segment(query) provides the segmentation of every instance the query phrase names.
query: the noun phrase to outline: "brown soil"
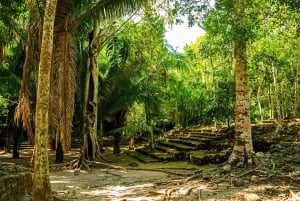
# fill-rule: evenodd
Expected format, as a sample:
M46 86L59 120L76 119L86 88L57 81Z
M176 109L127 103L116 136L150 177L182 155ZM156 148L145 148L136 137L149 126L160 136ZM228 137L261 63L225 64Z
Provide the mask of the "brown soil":
M120 155L114 155L110 149L106 149L102 156L105 161L110 164L124 167L124 169L105 169L97 167L92 168L88 171L76 170L70 170L63 168L64 164L58 166L54 164L55 153L50 152L51 173L50 174L52 189L55 195L56 200L69 200L80 201L84 200L123 201L152 201L156 200L183 201L207 201L220 200L263 201L267 200L280 201L286 200L293 201L300 201L300 172L299 165L291 164L277 168L277 162L261 163L259 167L250 170L240 169L228 169L224 168L224 164L204 166L197 166L184 162L145 163L141 163L126 154L124 149ZM0 151L0 161L12 162L29 167L32 150L22 150L20 154L20 159L11 159L11 154L6 154ZM65 162L70 161L77 157L79 153L77 149L65 155ZM262 158L267 158L265 154Z

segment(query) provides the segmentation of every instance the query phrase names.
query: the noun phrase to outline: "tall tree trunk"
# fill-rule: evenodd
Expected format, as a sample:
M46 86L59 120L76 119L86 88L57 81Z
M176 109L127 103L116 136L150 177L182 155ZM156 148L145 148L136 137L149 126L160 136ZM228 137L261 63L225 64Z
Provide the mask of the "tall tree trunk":
M274 119L274 106L271 92L271 88L270 84L268 88L268 92L269 106L269 117L270 119Z
M149 103L145 103L145 107L146 125L151 126L151 114L150 107ZM148 140L150 149L154 151L155 149L155 145L154 134L151 130L148 134Z
M278 79L278 74L277 69L273 61L272 64L272 70L273 80L275 97L276 105L276 111L278 124L276 128L275 133L279 133L282 129L282 123L283 119L281 111L281 107L280 96L278 86L277 77Z
M86 73L85 82L84 92L83 109L83 115L84 121L82 131L82 139L83 139L81 151L81 158L83 159L85 158L91 160L95 160L99 157L100 151L98 142L97 138L98 116L98 83L99 79L98 74L98 51L95 41L98 36L98 32L99 31L95 30L90 33L90 43L88 49L88 57Z
M260 98L261 97L261 93L264 82L264 76L259 82L258 90L257 91L257 95L256 93L257 97L257 101L259 112L261 122L262 120L263 122L264 117L263 119L262 108Z
M69 152L71 145L71 132L74 109L75 75L76 58L74 42L70 31L70 24L72 23L72 19L71 15L73 11L74 4L74 0L62 0L58 2L57 11L55 18L54 41L54 46L51 79L51 85L50 94L51 100L49 118L51 127L50 131L51 139L61 142L62 146L64 152ZM56 148L57 141L52 148Z
M127 109L122 109L124 110L119 110L119 111L114 113L112 116L113 122L112 120L113 128L114 129L120 128L125 125L126 119ZM113 153L115 154L119 154L121 152L121 148L120 146L121 144L122 134L121 132L117 132L115 133L114 134Z
M246 1L234 0L234 15L235 19L234 30L235 35L234 42L234 48L235 70L236 92L235 115L235 141L233 151L228 160L228 163L233 166L246 167L244 166L250 167L255 165L255 155L252 142L251 126L250 117L250 103L249 90L248 75L246 69L247 65L246 44L246 36L245 17Z
M107 34L106 30L102 30L100 27L100 23L101 22L97 21L92 32L90 33L89 37L88 56L85 75L84 82L82 114L83 112L83 122L81 130L81 138L82 140L80 157L78 161L75 165L75 167L80 168L89 168L85 160L96 160L100 155L100 149L99 144L97 139L98 119L98 95L99 83L98 60L98 55L100 51L104 46L108 39L112 36Z
M38 77L37 100L36 107L35 130L34 164L33 189L33 201L52 201L53 197L51 189L49 174L48 144L49 130L48 114L49 110L50 75L53 45L53 33L55 16L57 0L46 0L45 9L45 13L43 27L42 42L40 59Z
M0 64L4 63L5 55L5 49L4 45L0 43Z
M299 105L299 96L298 98L299 94L299 83L298 85L299 81L299 70L297 66L296 67L294 78L294 100L293 115L294 118L298 118L299 112L298 113Z

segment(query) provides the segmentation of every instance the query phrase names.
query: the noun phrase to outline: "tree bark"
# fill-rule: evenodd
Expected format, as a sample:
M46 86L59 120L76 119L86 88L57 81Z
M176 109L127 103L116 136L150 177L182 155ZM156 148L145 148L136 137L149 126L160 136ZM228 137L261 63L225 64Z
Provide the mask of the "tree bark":
M282 129L282 123L283 119L281 111L281 105L279 92L277 79L278 77L277 69L273 61L272 64L272 70L273 80L275 97L276 105L277 120L278 122L275 132L275 133L279 133Z
M294 77L294 101L293 116L294 118L298 118L299 112L298 113L299 105L299 101L298 103L299 97L299 70L297 66L296 66Z
M268 93L269 107L269 117L270 119L274 119L274 106L272 98L271 90L271 86L269 86L268 89Z
M236 92L235 115L235 141L233 151L228 160L228 163L233 166L244 167L250 167L255 165L255 154L253 149L251 129L250 114L250 107L249 86L248 75L246 70L247 64L246 45L246 32L245 17L246 1L234 0L234 15L235 19L234 30L234 50L235 70Z
M146 125L151 126L151 114L149 102L148 104L146 101L145 106L146 121ZM148 140L150 149L154 151L155 149L155 145L154 134L151 130L148 134Z
M49 174L48 144L49 130L48 114L49 110L50 77L53 43L53 34L55 15L56 10L57 0L46 0L45 9L45 13L43 27L42 42L38 76L37 100L36 107L35 130L34 164L33 187L33 201L52 201L53 197L51 189Z
M74 111L75 81L75 76L76 58L75 47L70 28L70 24L72 23L72 15L74 4L74 0L60 0L57 5L57 10L55 18L54 31L54 46L51 79L51 85L50 94L51 100L49 118L51 127L50 131L51 139L56 139L55 145L52 149L60 142L62 143L63 152L68 152L71 147L71 131Z
M262 122L264 118L263 116L261 102L260 100L262 89L264 82L264 77L262 77L259 82L259 85L257 91L257 95L256 93L257 97L257 102L259 111L260 119Z
M5 49L4 45L0 43L0 64L4 63L5 57Z
M98 72L98 53L97 45L96 41L98 36L98 31L96 26L94 31L90 33L90 43L88 47L88 57L86 73L85 82L84 92L83 109L83 117L84 121L82 131L82 139L83 139L81 151L82 151L81 156L82 159L87 158L90 160L96 160L99 156L100 152L99 145L97 139L98 115Z

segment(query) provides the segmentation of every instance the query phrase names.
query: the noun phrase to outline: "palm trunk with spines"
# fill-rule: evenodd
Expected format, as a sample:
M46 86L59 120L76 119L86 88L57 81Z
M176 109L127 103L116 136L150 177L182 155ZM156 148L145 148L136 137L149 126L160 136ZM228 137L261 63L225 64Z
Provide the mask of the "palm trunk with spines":
M75 47L70 28L70 25L72 21L72 14L74 5L74 1L67 0L63 0L58 2L55 20L54 39L54 43L53 62L51 76L51 95L50 114L49 114L51 129L52 149L55 149L58 143L61 142L64 153L65 152L69 151L71 146L71 132L74 109L75 77L76 58L75 51Z

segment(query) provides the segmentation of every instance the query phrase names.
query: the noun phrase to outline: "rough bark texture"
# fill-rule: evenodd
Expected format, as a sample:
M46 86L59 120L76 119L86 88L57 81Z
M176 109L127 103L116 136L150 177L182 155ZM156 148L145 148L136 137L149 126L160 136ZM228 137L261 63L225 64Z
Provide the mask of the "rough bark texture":
M97 122L98 111L98 55L97 57L98 52L97 45L96 41L99 33L95 30L90 34L90 42L88 52L88 57L86 73L85 82L84 92L83 109L83 117L84 121L82 131L82 139L83 139L81 151L81 159L83 160L87 159L92 160L96 160L99 156L100 152L99 145L97 139L97 127L98 123Z
M293 116L294 118L298 118L299 111L298 113L299 104L298 102L299 96L298 98L299 94L298 96L299 92L299 85L298 87L299 83L298 85L299 81L299 71L297 67L296 66L294 77L294 101Z
M235 117L235 142L232 154L229 158L228 162L230 165L242 167L247 166L247 167L252 166L256 163L254 159L255 156L253 148L251 131L250 112L250 105L249 88L248 77L246 69L247 65L246 44L245 29L244 18L246 1L241 1L235 0L234 4L235 26L234 24L235 31L234 48L235 70L236 92Z
M269 117L270 119L274 119L274 106L272 96L271 90L271 86L269 86L268 89L268 98L269 102L268 100L269 106Z
M276 129L275 132L278 133L282 130L282 121L283 119L281 111L281 106L280 97L278 86L277 77L278 79L277 67L276 67L274 62L272 62L272 73L273 77L274 91L276 106L276 111L278 124Z
M259 110L260 120L263 121L264 117L263 118L262 107L260 97L261 97L262 89L265 81L265 77L263 76L264 77L260 78L259 85L257 91L257 95L256 93L257 97L258 108ZM264 69L264 64L262 61L262 69Z
M5 53L4 44L3 46L0 42L0 64L2 64L3 63L5 58L4 57Z
M55 17L54 32L54 46L51 76L51 85L50 94L51 94L49 119L51 127L50 132L52 145L52 149L56 148L58 142L62 142L63 151L66 152L70 150L71 144L71 132L74 109L75 75L76 58L74 42L69 28L72 19L71 14L73 10L73 1L67 0L58 1L57 12Z
M46 0L45 11L43 29L42 42L38 76L37 102L36 105L35 133L34 161L33 191L33 201L52 201L53 199L50 183L49 172L48 148L49 124L48 120L49 104L50 80L51 62L52 58L53 40L53 31L57 0Z

